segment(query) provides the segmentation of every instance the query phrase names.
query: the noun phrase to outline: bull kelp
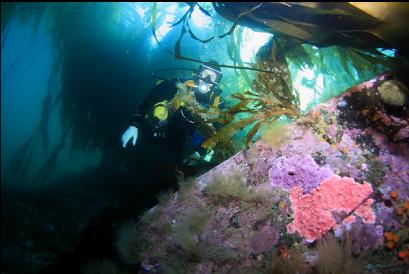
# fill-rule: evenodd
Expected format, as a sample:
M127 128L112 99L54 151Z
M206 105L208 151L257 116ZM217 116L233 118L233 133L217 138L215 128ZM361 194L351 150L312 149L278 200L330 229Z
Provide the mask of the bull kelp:
M306 105L308 109L317 104L339 95L350 87L378 75L387 70L396 69L396 63L408 62L384 54L376 48L398 45L402 48L402 41L390 39L390 34L385 32L385 23L347 4L320 4L313 8L308 4L264 3L247 3L239 6L228 3L213 3L213 8L224 17L233 22L229 31L217 37L233 36L230 47L235 57L234 61L238 63L242 70L255 70L257 75L251 84L247 73L243 73L244 84L241 91L231 97L241 101L226 111L225 127L204 143L204 147L210 149L218 142L222 142L248 126L245 144L247 146L261 127L285 115L289 118L297 117L300 112L300 102L298 90L292 87L291 75L296 77L299 72L307 69L314 72L314 77L302 85L311 89L312 86L320 86L320 90L316 88L312 88L310 97L314 98ZM236 39L234 39L234 30L239 25L250 26L258 30L274 33L275 37L270 42L270 48L260 49L259 56L250 67L243 67L237 51ZM206 44L216 38L215 36L203 40L194 35L189 25L189 19L194 9L192 3L184 15L175 25L184 23L175 47L174 54L176 58L198 61L182 55L180 42L187 31L193 39ZM200 6L199 9L210 18L212 14ZM238 118L236 123L231 123L236 113ZM353 22L349 24L344 24L345 20ZM321 85L316 84L319 76ZM375 26L377 31L373 34ZM368 36L362 36L364 32Z

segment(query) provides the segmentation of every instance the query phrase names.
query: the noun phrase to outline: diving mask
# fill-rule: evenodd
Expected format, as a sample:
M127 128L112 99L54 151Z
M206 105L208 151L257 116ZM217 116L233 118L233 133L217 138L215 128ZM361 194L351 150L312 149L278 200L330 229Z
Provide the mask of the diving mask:
M216 85L220 82L222 76L220 71L219 71L204 64L199 69L199 71L197 75L198 79L198 85L197 87L199 92L203 93L207 93Z
M209 66L207 63L203 64L202 64L199 69L197 74L198 78L202 80L204 82L215 85L219 84L222 77L222 75L221 71L215 68L213 68L209 63Z

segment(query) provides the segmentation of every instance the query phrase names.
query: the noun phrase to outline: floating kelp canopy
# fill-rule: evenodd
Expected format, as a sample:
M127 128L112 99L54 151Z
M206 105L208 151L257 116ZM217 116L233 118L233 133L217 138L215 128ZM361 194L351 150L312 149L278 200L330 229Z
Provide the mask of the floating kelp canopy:
M334 45L361 49L386 48L394 47L406 53L409 40L409 32L404 19L409 17L409 3L377 3L343 2L259 2L250 2L238 4L234 3L216 2L212 4L216 11L225 18L237 24L247 26L256 30L277 34L319 47L326 47Z
M154 84L151 73L165 67L176 67L197 68L198 63L214 59L221 63L224 75L221 86L226 100L229 128L226 140L232 140L231 135L235 135L241 146L258 136L257 131L263 128L263 123L269 123L283 117L291 118L319 103L341 94L347 89L395 67L407 36L398 25L394 29L384 22L346 3L227 3L191 2L174 3L157 2L153 3L10 3L2 4L2 49L10 32L9 23L18 18L21 25L44 20L48 23L46 31L51 35L55 57L48 95L44 98L43 113L39 126L15 155L11 174L25 174L24 167L29 165L31 148L42 141L45 149L51 142L48 136L48 127L51 114L61 116L62 132L59 139L47 154L49 156L36 179L39 184L45 182L55 168L59 152L68 147L72 151L103 151L101 163L118 163L118 138L134 108ZM394 57L387 56L376 48L399 49ZM272 109L262 107L272 100L278 103ZM229 143L223 151L232 150L233 144ZM277 105L286 110L278 112L274 110ZM246 119L247 123L237 124L240 119Z
M228 29L225 33L209 36L205 39L197 37L189 24L189 20L194 10L195 4L190 4L189 8L181 19L176 22L172 27L183 23L183 27L179 38L175 46L174 54L176 58L190 58L181 54L180 44L185 33L189 33L192 38L203 43L208 43L217 38L227 38L231 35L229 56L234 56L234 64L244 67L239 54L234 54L243 39L243 31L234 31L244 26L260 32L272 34L286 40L286 44L281 50L292 65L292 76L306 68L310 69L315 68L318 74L332 75L347 74L343 79L335 79L339 88L335 88L329 79L326 84L326 90L332 90L324 95L320 102L334 96L338 95L347 88L364 81L388 69L392 69L394 65L390 58L379 52L378 48L399 48L399 55L406 50L408 31L403 22L398 23L390 23L390 14L386 23L364 12L356 7L359 3L350 4L346 3L295 3L291 2L267 3L236 3L214 2L211 6L204 3L198 9L204 13L211 22L215 20L213 14L215 13L232 22ZM406 2L399 5L395 3L391 5L396 15L406 15L409 11L409 7ZM390 4L385 7L381 2L378 8L389 8ZM249 83L247 72L242 76ZM234 37L238 32L241 37Z

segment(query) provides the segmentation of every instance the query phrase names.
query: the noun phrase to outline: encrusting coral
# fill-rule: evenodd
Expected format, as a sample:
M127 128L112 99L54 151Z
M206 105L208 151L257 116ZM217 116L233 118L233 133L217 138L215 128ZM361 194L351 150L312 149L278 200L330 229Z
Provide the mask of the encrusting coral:
M321 182L320 186L308 194L304 195L300 186L292 187L290 198L294 214L294 221L288 225L288 232L293 233L296 231L308 241L313 241L319 239L337 223L331 212L345 212L348 216L353 211L358 209L373 192L371 185L368 182L362 185L355 182L352 178L334 176ZM361 216L368 219L368 222L374 222L375 217L373 212L366 207L359 212Z

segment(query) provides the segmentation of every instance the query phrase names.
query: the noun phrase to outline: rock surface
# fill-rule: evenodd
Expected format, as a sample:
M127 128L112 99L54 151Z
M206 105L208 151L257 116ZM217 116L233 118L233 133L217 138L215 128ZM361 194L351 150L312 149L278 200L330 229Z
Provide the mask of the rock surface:
M373 252L363 268L370 273L396 273L408 267L409 241L409 118L407 106L391 112L385 107L376 91L382 80L378 80L353 88L340 97L316 107L307 115L288 126L289 137L279 148L261 140L255 143L247 150L242 151L203 175L195 179L193 184L180 190L166 203L153 208L137 227L137 235L146 242L138 251L138 258L142 262L141 273L166 273L171 270L177 273L274 273L277 261L283 260L282 269L286 262L293 264L296 257L292 252L296 249L304 260L299 265L300 273L312 273L320 267L315 257L323 247L319 243L325 235L332 234L341 242L348 236L352 241L350 248L351 256L357 256L367 250ZM388 272L383 268L390 265Z

